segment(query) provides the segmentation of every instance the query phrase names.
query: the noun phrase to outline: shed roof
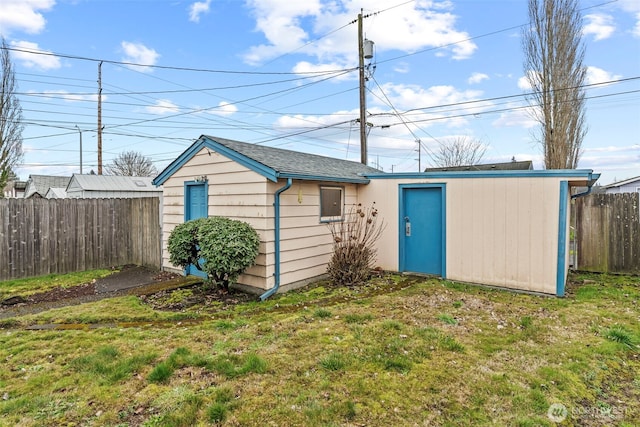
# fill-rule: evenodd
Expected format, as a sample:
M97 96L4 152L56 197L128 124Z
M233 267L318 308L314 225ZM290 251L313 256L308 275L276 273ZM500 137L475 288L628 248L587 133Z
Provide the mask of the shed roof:
M44 198L48 190L50 187L66 188L71 178L72 177L43 175L30 175L26 185L24 197L27 198L31 197L36 194Z
M365 183L370 181L363 175L381 172L376 169L357 162L265 146L236 141L212 136L203 135L153 180L154 185L161 185L176 171L203 148L217 152L235 161L275 182L279 178L291 178L305 180Z
M152 183L152 177L146 177L115 176L105 175L84 175L74 174L67 187L67 191L75 186L84 191L100 191L123 192L156 192L158 191Z
M456 171L477 171L500 170L504 171L513 170L533 170L533 164L531 160L525 161L513 161L501 163L493 163L473 165L444 167L430 168L425 169L425 172L433 172Z

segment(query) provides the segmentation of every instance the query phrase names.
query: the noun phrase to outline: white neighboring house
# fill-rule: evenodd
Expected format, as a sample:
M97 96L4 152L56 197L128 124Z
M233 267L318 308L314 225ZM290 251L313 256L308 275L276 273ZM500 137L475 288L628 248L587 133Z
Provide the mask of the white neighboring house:
M610 184L602 187L607 194L624 193L631 193L636 192L640 193L640 176L631 178Z
M34 175L29 175L24 192L24 198L44 198L50 188L66 188L71 178L67 176Z
M50 187L47 191L45 195L46 200L47 199L62 199L67 198L66 190L66 186L65 188L55 187Z
M162 197L162 188L155 187L152 183L153 177L107 176L109 175L84 175L74 174L66 188L66 198L123 198Z

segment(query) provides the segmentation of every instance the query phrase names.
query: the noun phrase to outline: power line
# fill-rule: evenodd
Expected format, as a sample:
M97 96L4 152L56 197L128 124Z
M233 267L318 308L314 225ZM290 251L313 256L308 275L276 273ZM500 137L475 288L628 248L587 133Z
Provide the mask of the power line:
M37 50L12 47L7 46L4 50L39 55L49 56L68 59L80 60L101 63L99 62L129 67L137 67L181 71L200 72L205 73L241 75L302 75L300 74L315 75L331 72L339 73L350 70L346 69L342 69L317 71L300 72L266 72L250 71L228 70L203 69L197 68L144 64L129 62L95 58Z

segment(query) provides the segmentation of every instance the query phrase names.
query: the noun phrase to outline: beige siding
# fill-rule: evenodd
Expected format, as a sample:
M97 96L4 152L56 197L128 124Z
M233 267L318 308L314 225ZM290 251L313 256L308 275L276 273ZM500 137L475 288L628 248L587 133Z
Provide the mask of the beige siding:
M352 184L343 184L294 181L293 185L280 196L281 209L280 214L281 219L280 230L281 286L286 286L325 274L332 250L332 240L328 225L320 222L320 185L332 185L344 187L345 203L347 207L355 203L357 191L356 186ZM276 183L270 183L269 193L272 194L284 185L284 181Z
M268 214L271 209L267 208L272 202L267 193L267 180L262 176L219 154L203 149L172 175L163 185L163 211L164 215L163 228L163 267L175 269L170 263L166 245L170 233L176 225L184 222L184 183L198 176L206 175L208 180L208 216L224 216L245 221L253 226L261 237L260 252L256 264L240 277L239 282L251 286L263 288L272 280L273 268L267 268L269 260L268 253L273 251L273 220L269 221Z
M399 270L399 240L398 233L399 183L437 183L446 185L446 275L448 279L554 294L556 289L559 201L560 177L537 178L484 178L421 180L375 180L370 185L362 187L359 193L360 203L369 204L375 201L386 227L378 247L378 263L384 269Z

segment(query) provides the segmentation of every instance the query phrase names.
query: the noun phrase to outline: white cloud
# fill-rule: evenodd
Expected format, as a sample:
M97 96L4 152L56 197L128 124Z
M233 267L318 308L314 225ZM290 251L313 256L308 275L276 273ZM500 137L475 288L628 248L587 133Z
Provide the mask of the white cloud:
M619 75L613 74L609 72L593 66L587 66L586 83L589 84L600 84L620 79L623 76Z
M149 113L159 115L171 114L176 113L180 111L179 107L170 101L168 100L162 99L157 101L155 105L145 107L145 110Z
M434 107L442 105L459 103L479 99L483 92L478 90L467 90L461 91L449 85L445 85L433 86L427 89L417 85L410 85L387 83L382 85L382 89L393 105L399 110ZM386 97L378 92L381 89L372 89L378 96L373 97L374 101L377 99L383 99Z
M193 22L199 22L201 13L202 14L208 13L210 9L211 0L204 0L206 1L196 2L190 5L189 10L189 20Z
M88 101L95 102L98 98L98 94L73 94L63 90L49 90L42 93L43 94L37 93L42 97L56 100L58 99L62 99L68 102L73 102ZM107 98L106 95L102 95L102 99L104 102ZM30 93L34 93L32 90Z
M153 49L147 47L140 43L135 43L124 41L120 44L125 56L124 56L121 61L136 64L140 64L141 66L130 66L128 67L143 72L152 72L152 68L143 66L146 65L155 65L160 55Z
M518 88L522 89L520 90L530 91L532 88L530 81L526 76L523 76L518 79L517 84Z
M637 0L618 0L615 4L625 11L633 15L636 21L635 25L631 32L636 37L640 37L640 2Z
M6 36L14 30L21 31L32 34L40 33L45 27L46 21L40 11L45 12L50 10L55 4L55 0L30 0L8 1L4 0L0 2L0 34Z
M16 60L21 62L26 68L37 68L43 70L49 70L61 68L61 63L58 57L51 55L51 52L40 49L36 43L24 41L17 41L15 42L11 42L11 46L19 50L12 51L12 55ZM29 53L31 52L41 52L39 53Z
M228 103L228 102L223 101L218 104L218 108L217 108L210 110L210 113L221 116L229 116L233 114L238 111L238 109L236 105Z
M630 152L636 151L640 156L640 144L635 144L631 146L610 146L598 147L584 148L582 152L587 153L593 152L595 153L610 152L623 152L632 151Z
M344 64L335 63L313 64L309 62L305 61L301 61L294 66L292 71L296 73L328 73L332 71L340 70L344 68ZM352 80L358 77L357 73L345 73L337 77L335 77L331 80L337 82L347 80ZM323 78L320 74L316 79L321 79Z
M468 82L470 84L476 84L489 79L488 75L483 73L479 73L475 72L469 77Z
M256 20L256 30L264 35L267 43L250 48L244 55L244 61L255 65L284 54L294 53L312 56L320 63L333 62L348 67L357 65L357 49L353 48L357 37L357 26L347 24L354 21L360 12L361 2L354 0L338 0L321 4L320 0L311 0L303 2L287 0L248 0L248 4ZM459 59L466 59L478 48L469 38L469 34L455 29L456 16L450 13L452 2L435 3L430 1L408 2L399 7L388 9L388 0L369 0L366 8L371 11L385 9L385 13L366 18L366 37L375 42L376 52L395 50L413 52L431 48L439 48L436 53ZM340 31L333 31L340 22L348 25Z
M589 14L584 17L587 23L583 29L583 34L588 35L593 33L595 41L603 40L609 38L615 30L615 26L613 24L613 17L605 14Z
M410 71L410 67L408 63L404 62L401 62L393 66L394 67L393 70L398 73L405 74L409 72Z
M535 107L518 108L522 106L517 104L512 104L513 110L504 111L500 114L499 118L492 122L493 126L498 128L511 127L516 127L528 129L532 128L538 125L540 123L534 119ZM503 107L506 109L510 108L510 105Z

